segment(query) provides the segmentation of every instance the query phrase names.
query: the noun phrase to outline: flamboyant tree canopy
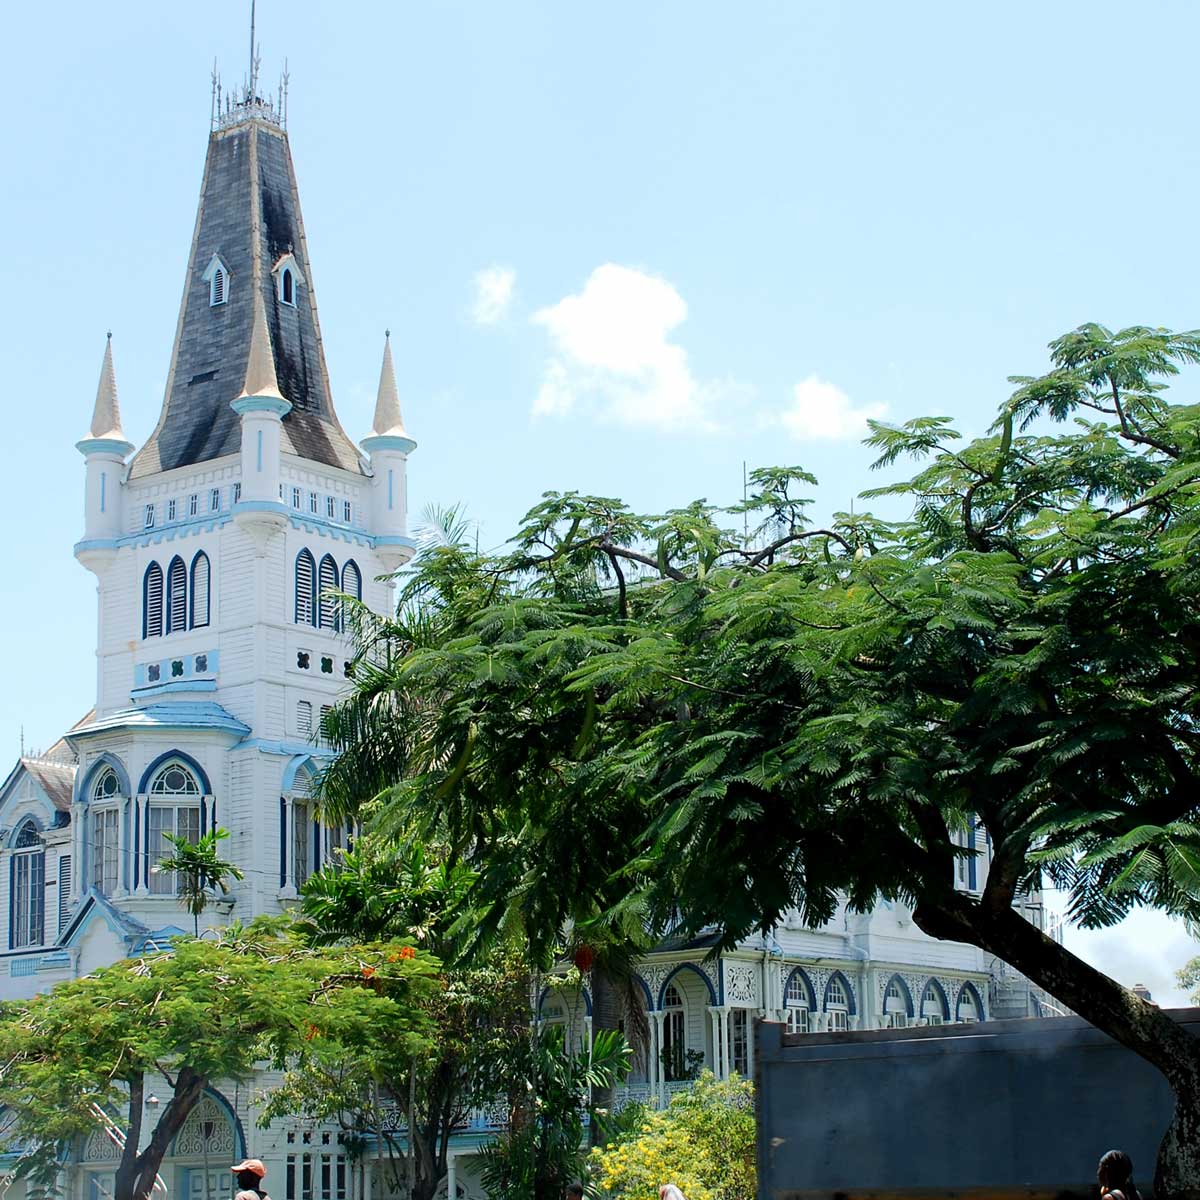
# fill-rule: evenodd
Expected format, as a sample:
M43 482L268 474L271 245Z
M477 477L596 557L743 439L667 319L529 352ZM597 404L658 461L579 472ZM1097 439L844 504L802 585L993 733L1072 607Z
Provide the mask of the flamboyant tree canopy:
M989 435L965 442L946 417L920 417L896 428L873 422L869 441L883 470L914 459L918 474L873 492L888 516L838 513L820 528L809 519L816 479L801 467L755 470L748 500L723 511L702 501L659 515L636 515L618 500L552 492L527 517L507 555L480 556L452 537L424 554L409 577L396 621L363 621L355 696L332 715L326 730L344 753L324 782L331 807L360 805L366 782L381 824L422 824L481 866L471 896L496 926L516 912L548 947L569 920L625 928L717 925L727 943L795 908L814 925L830 917L842 895L863 909L881 896L906 898L926 933L974 943L1007 961L1165 1071L1180 1098L1200 1093L1200 1056L1167 1020L1039 933L1012 909L1020 890L1048 877L1067 892L1070 918L1086 925L1109 925L1140 904L1200 916L1197 687L1200 682L1200 594L1195 563L1200 523L1200 408L1167 395L1167 383L1200 357L1200 333L1084 326L1054 341L1046 374L1018 378ZM993 851L975 895L955 887L956 866L977 823ZM1200 1187L1200 1105L1170 1137ZM1166 1193L1184 1185L1169 1172L1158 1180Z

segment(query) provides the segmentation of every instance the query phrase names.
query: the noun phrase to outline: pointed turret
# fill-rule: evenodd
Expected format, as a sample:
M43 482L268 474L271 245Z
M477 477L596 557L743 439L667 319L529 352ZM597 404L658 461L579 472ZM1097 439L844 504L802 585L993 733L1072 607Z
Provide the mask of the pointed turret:
M285 400L279 390L274 358L268 331L264 306L261 295L257 295L254 306L255 310L244 382L239 398L270 398ZM284 401L290 410L290 402Z
M112 353L112 336L110 331L107 338L90 429L89 439L109 440L124 443L132 449L121 429L118 397Z
M255 288L254 314L242 392L229 406L240 417L241 497L234 507L234 519L252 538L259 554L265 553L269 539L287 525L287 510L280 500L282 422L293 406L279 391L274 355L270 340L262 296Z
M371 438L380 437L397 437L413 443L410 448L415 448L416 443L408 435L403 425L390 345L390 331L385 331L385 344Z
M406 457L418 444L405 430L402 420L390 346L390 330L385 335L385 345L372 433L360 443L368 455L373 479L373 524L377 532L376 549L392 571L412 555L412 545L406 530Z
M89 433L75 445L86 461L85 522L84 538L76 547L76 555L87 568L99 571L111 560L115 548L109 544L121 532L122 504L120 488L125 472L125 459L134 447L125 436L121 427L110 331L106 344Z

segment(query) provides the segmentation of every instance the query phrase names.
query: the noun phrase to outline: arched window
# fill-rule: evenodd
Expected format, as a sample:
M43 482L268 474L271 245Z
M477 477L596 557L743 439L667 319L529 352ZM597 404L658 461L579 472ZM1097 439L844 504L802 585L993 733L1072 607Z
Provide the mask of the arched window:
M286 268L281 272L280 287L280 295L283 303L291 306L295 306L294 287L294 279L293 274L290 268Z
M894 976L888 983L885 993L884 1002L884 1019L883 1023L885 1028L905 1028L908 1023L908 1003L904 988L899 979Z
M946 1008L943 995L935 981L929 979L923 992L921 1004L921 1019L927 1025L941 1025L946 1018Z
M362 578L360 570L354 560L348 560L342 570L342 592L355 599L361 601L362 597ZM341 624L342 630L348 627L343 608Z
M10 949L43 945L44 940L45 870L45 855L43 843L35 823L28 819L17 833L10 862Z
M150 784L146 844L149 866L149 890L155 894L172 894L177 891L179 882L173 873L156 871L154 867L160 860L175 854L167 835L185 839L194 844L200 837L200 813L201 789L191 770L180 762L169 762L158 771Z
M808 987L802 975L797 970L789 978L785 994L785 1005L787 1012L787 1033L807 1033L810 1029L811 998Z
M190 602L191 628L206 627L209 623L210 597L210 566L208 556L200 550L193 558L190 570L191 575Z
M964 1023L974 1023L980 1020L982 1015L975 990L970 984L964 984L959 993L956 1005L956 1021Z
M217 306L225 303L227 298L227 276L224 268L218 267L213 271L210 281L210 306Z
M335 594L339 587L339 573L334 559L329 555L325 555L321 560L319 572L319 582L320 604L319 623L321 628L335 629L339 628L340 605Z
M315 564L312 554L306 549L302 549L296 559L295 574L295 620L297 624L316 625L316 575Z
M661 1059L666 1081L686 1078L686 1014L682 995L674 984L669 984L664 993L662 1006L664 1011L663 1030L663 1044L661 1050Z
M176 555L170 562L167 573L166 586L166 630L168 634L186 629L187 601L187 572L183 559Z
M828 983L825 995L825 1007L828 1018L828 1028L832 1031L844 1031L848 1029L849 996L841 979L837 976L833 976Z
M90 808L90 824L91 844L88 848L91 866L91 885L104 895L111 896L118 886L118 865L119 861L118 828L121 797L121 788L118 776L112 768L107 768L98 777L93 787Z
M143 638L158 637L163 635L163 575L161 567L153 561L146 570L143 581Z

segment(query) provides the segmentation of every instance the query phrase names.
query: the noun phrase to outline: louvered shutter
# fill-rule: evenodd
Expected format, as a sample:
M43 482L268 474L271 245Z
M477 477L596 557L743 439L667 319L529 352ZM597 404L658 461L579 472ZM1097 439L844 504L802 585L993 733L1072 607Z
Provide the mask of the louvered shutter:
M298 701L297 706L297 726L300 736L307 738L311 736L312 730L312 704L307 701Z
M347 562L343 571L342 584L342 591L358 600L362 599L362 589L361 572L353 560L352 560Z
M193 628L207 626L209 622L210 588L210 565L206 554L198 552L193 560L191 570L191 619Z
M298 624L315 625L315 565L311 553L306 549L301 551L296 560L295 579L295 619Z
M215 272L212 281L210 303L215 306L225 302L225 272L218 268Z
M70 855L61 855L58 862L58 927L60 936L65 929L68 922L71 907L70 902L72 883L72 859Z
M167 633L178 632L186 628L187 593L186 568L182 559L176 556L170 563L167 574Z
M338 618L340 606L332 593L337 592L339 585L338 570L335 562L331 556L327 555L321 560L319 581L320 589L320 627L334 629L340 624Z
M152 563L146 572L144 579L144 605L143 638L162 636L163 630L163 576L161 568L157 563Z

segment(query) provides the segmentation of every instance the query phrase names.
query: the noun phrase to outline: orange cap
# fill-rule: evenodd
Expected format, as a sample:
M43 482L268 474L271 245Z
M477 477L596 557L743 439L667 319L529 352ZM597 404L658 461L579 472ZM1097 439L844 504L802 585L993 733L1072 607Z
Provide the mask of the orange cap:
M266 1176L266 1168L262 1161L257 1159L246 1159L240 1163L231 1167L231 1171L236 1174L245 1171L251 1172L257 1175L260 1179Z

